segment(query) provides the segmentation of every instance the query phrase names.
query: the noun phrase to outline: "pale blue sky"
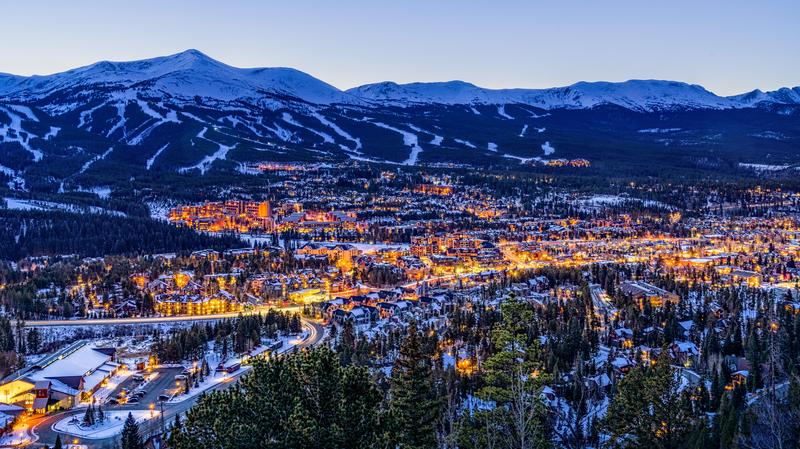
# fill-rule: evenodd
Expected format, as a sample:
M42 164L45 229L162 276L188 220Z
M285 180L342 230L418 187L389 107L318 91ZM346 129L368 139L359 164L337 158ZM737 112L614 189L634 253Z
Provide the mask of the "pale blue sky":
M0 71L24 75L52 73L102 60L140 59L196 48L221 61L240 67L290 66L307 72L341 88L385 80L401 82L462 79L486 87L547 87L567 85L580 80L620 81L633 78L671 79L701 84L717 93L727 95L759 88L764 90L800 85L800 0L692 0L576 0L542 1L401 0L167 1L139 1L37 0L2 2L0 40L3 44Z

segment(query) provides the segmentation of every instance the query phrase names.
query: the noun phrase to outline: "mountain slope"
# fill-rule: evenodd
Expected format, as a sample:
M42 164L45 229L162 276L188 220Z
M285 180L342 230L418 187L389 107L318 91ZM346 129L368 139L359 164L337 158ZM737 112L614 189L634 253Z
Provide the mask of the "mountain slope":
M94 87L114 90L133 89L144 95L167 95L175 97L193 98L197 96L227 101L243 98L256 99L266 94L292 97L316 104L351 103L358 101L334 87L295 69L287 68L266 68L244 69L232 67L215 60L196 50L188 50L174 55L132 62L111 62L105 61L50 76L15 77L11 76L4 82L0 78L0 94L15 99L29 101L44 98L60 90Z
M792 164L800 161L799 88L720 97L699 86L670 81L634 80L621 83L594 82L550 89L486 89L464 82L398 84L385 82L342 91L303 72L287 68L240 69L218 62L193 49L174 55L132 62L101 62L54 75L25 77L0 74L0 180L7 188L52 191L81 190L143 176L200 176L218 172L237 177L247 163L263 161L330 161L356 160L411 165L452 161L481 166L558 158L586 158L596 167L649 165L652 161L679 166L716 168L737 166L738 162L778 161Z
M701 86L672 81L650 80L630 80L622 83L600 82L581 82L565 87L542 89L485 89L463 81L399 84L388 82L364 85L348 90L352 95L378 104L400 106L419 104L447 104L451 105L488 104L522 104L547 109L569 108L580 109L610 104L641 112L653 112L665 110L694 109L731 109L752 107L761 103L800 104L800 86L792 89L787 88L765 93L758 91L731 97L719 97Z

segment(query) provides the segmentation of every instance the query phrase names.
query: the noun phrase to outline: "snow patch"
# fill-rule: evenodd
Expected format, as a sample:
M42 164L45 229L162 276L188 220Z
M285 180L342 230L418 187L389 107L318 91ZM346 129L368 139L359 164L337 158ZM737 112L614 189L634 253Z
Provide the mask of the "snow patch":
M304 126L295 120L287 111L282 114L282 120L287 123L293 126L300 128L305 129L318 136L322 138L325 143L329 143L332 144L336 142L334 140L329 134Z
M681 131L681 128L648 128L646 129L640 129L636 132L641 133L669 133Z
M128 410L116 411L104 410L104 414L105 418L103 423L98 423L92 426L83 427L81 414L75 414L62 419L51 426L53 430L77 437L90 440L106 439L114 437L122 433L124 423L130 413L140 426L151 420L159 419L160 415L160 411L138 410Z
M416 165L419 154L423 151L418 142L418 136L412 133L388 125L380 122L370 122L379 127L393 131L401 134L405 145L410 147L411 151L408 158L400 164L404 165Z
M113 147L110 147L108 150L101 154L94 157L85 163L83 165L77 174L83 174L96 162L104 159L113 151Z
M44 141L45 140L49 140L56 137L62 128L58 127L50 126L48 133L43 136Z
M505 105L498 105L497 110L498 115L506 119L510 119L513 120L514 118L506 113L505 109Z
M458 139L457 138L453 140L458 143L473 149L477 148L475 145L470 142L466 140Z
M435 134L435 133L422 129L412 124L408 123L406 125L410 128L416 132L428 134L433 135L433 139L428 143L435 146L440 146L443 140L443 137Z
M39 150L31 147L29 142L32 137L38 137L22 128L22 117L11 110L13 109L4 107L0 107L0 111L4 112L9 116L11 120L10 124L0 126L0 142L17 142L27 151L32 154L34 162L40 161L43 157L43 153Z
M225 160L229 151L237 146L236 145L228 146L211 140L205 137L205 134L209 128L204 128L195 136L198 138L203 139L215 144L219 147L217 151L210 155L206 156L196 164L192 166L180 168L177 170L181 173L186 173L193 170L199 170L201 175L204 175L211 167L216 160Z
M324 125L330 128L340 136L354 143L355 145L354 152L361 154L359 150L363 147L359 138L355 138L351 135L342 129L340 127L323 116L316 111L312 111L312 116L314 117ZM344 150L348 151L349 149Z
M147 160L146 165L146 170L150 170L153 164L157 158L169 145L169 143L167 143L157 150L157 151L152 157Z

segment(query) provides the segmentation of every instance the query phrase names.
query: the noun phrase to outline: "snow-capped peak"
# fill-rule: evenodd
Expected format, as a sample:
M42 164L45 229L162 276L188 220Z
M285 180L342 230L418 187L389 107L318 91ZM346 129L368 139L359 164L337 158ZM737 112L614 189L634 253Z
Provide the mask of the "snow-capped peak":
M80 88L100 84L107 88L120 90L133 89L148 95L165 95L190 98L197 96L227 101L244 98L261 98L268 94L293 97L297 99L316 104L345 103L357 103L358 100L334 87L303 72L290 68L236 68L217 61L197 50L189 50L172 55L130 62L104 61L54 75L10 78L4 82L0 76L0 94L15 97L42 97L61 89Z
M632 80L621 82L580 82L569 86L543 89L487 89L462 81L434 82L401 84L386 82L364 85L343 91L303 72L290 68L236 68L213 59L198 50L191 49L172 55L128 62L104 61L54 75L23 77L0 73L0 97L21 102L38 100L63 91L66 95L64 110L86 101L84 93L95 91L109 98L160 97L192 100L197 97L223 101L244 100L263 106L283 107L286 102L302 102L320 105L341 104L372 106L406 106L418 104L471 105L476 104L522 104L547 109L570 108L589 108L609 104L643 112L682 109L721 109L754 107L765 103L784 104L800 104L800 87L784 88L771 92L754 91L731 97L718 96L700 86L674 81L648 80Z
M681 108L712 108L717 109L735 107L735 102L727 98L718 96L700 86L680 82L655 80L630 80L623 82L580 82L569 86L545 89L487 89L460 81L437 83L414 83L401 85L389 82L371 84L350 89L348 92L369 101L387 103L395 105L427 103L460 104L498 104L521 103L546 109L561 108L589 108L604 104L613 104L634 110L647 111Z

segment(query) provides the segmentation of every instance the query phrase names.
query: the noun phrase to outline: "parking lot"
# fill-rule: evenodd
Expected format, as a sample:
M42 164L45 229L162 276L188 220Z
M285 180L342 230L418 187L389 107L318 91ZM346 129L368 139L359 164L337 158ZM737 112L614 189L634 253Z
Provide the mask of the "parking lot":
M145 383L136 380L131 376L119 385L109 398L117 398L123 389L127 389L129 392L126 396L130 397L138 388L141 385L146 394L134 403L111 405L104 404L104 407L108 407L112 409L137 409L148 408L150 404L158 405L160 395L164 395L171 396L175 389L175 376L181 373L182 368L159 368L153 371L154 377L149 382Z

